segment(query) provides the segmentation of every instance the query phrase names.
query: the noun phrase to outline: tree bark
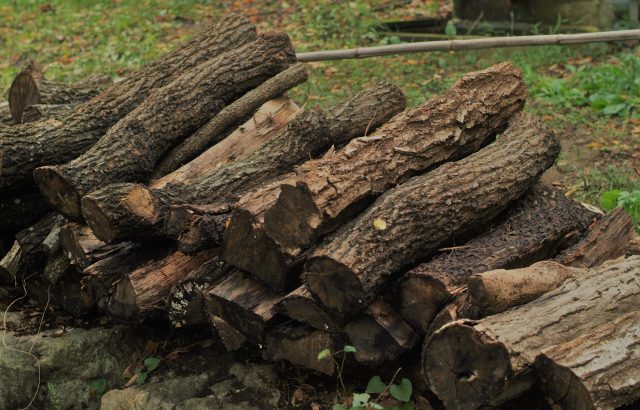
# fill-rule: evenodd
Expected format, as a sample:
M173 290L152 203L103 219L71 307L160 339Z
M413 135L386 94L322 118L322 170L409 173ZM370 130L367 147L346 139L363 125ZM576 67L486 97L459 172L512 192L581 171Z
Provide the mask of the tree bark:
M14 79L8 93L8 99L13 120L18 123L24 122L23 115L27 107L38 104L76 104L90 100L112 84L110 76L94 76L72 85L50 81L44 78L41 67L31 60Z
M45 198L62 213L76 219L82 219L80 201L82 197L92 191L112 183L123 182L147 182L158 161L171 146L194 131L235 99L284 69L296 59L288 36L281 34L260 36L256 41L221 55L185 72L169 84L151 93L147 99L114 126L87 152L67 164L41 167L34 170L34 177Z
M184 73L226 51L234 49L254 40L256 36L255 28L247 18L232 14L225 17L217 23L206 28L191 40L141 69L87 102L81 104L62 121L52 119L0 129L0 163L4 164L0 172L0 190L18 186L23 183L32 179L33 170L39 166L65 163L81 155L102 137L106 131L135 108L148 97L151 92L168 84Z
M616 409L640 399L640 381L637 376L640 365L640 310L623 315L611 322L595 327L576 339L544 349L536 358L535 367L540 377L543 390L554 405L571 410L590 408L603 409Z
M30 123L45 119L51 119L63 120L65 116L72 112L72 111L76 106L76 104L34 104L26 107L22 115L22 123Z
M441 310L445 304L464 288L470 275L496 269L508 269L524 267L541 260L554 257L558 252L575 242L588 228L594 214L565 197L561 191L539 182L503 214L498 217L490 228L461 246L456 246L445 250L431 260L405 273L401 279L396 282L388 296L388 300L413 327L422 334L427 333L432 321Z
M507 398L527 390L534 383L531 374L532 366L537 356L547 349L588 335L594 329L614 321L626 313L640 311L640 288L636 285L640 279L640 257L632 257L625 260L591 269L583 268L580 274L569 279L560 287L527 304L478 321L457 321L444 326L426 340L423 350L423 369L433 390L448 408L477 408L483 405L497 405ZM607 357L615 351L608 350L601 352L601 357Z
M92 252L105 247L105 243L96 238L91 229L87 226L73 222L69 222L60 228L60 234L61 246L65 253L73 263L81 268L85 268L97 261L92 256Z
M520 114L512 119L509 127L499 139L487 147L458 162L448 163L425 175L415 177L381 196L370 208L353 221L339 229L334 236L316 249L305 265L304 281L315 298L337 314L353 314L371 302L388 279L408 266L415 265L446 241L478 226L484 226L533 185L543 172L552 165L560 150L558 138L538 120L526 114Z
M461 158L477 150L505 127L509 118L523 107L527 93L519 70L507 63L483 71L467 74L449 91L395 117L371 135L355 139L342 149L299 167L293 176L283 183L277 202L266 210L262 219L268 247L265 251L273 255L267 256L245 252L232 262L256 274L252 262L265 259L277 261L286 267L288 259L294 258L315 243L319 237L335 229L362 210L385 191L415 175L425 172L444 162ZM271 267L267 265L260 269L272 269L277 276L280 266ZM232 257L223 250L226 259Z
M278 305L278 310L284 315L297 321L308 325L316 329L334 333L339 332L343 329L343 324L316 302L307 288L303 285L298 288L284 297Z
M308 75L305 67L302 63L298 63L269 79L227 106L194 133L168 152L159 163L152 177L158 178L168 174L195 158L209 147L221 141L238 126L249 119L257 109L268 101L280 96L293 87L306 81Z

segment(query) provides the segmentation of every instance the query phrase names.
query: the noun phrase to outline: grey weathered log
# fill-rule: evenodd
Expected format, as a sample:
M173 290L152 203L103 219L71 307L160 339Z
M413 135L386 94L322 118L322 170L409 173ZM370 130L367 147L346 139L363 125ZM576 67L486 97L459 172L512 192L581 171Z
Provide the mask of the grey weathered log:
M445 164L430 173L413 178L383 195L361 215L338 230L333 236L318 247L305 264L304 281L312 294L325 306L338 314L353 314L367 305L374 298L389 279L404 269L420 262L447 241L480 226L486 226L513 201L518 198L532 186L547 168L552 166L560 150L558 139L541 121L527 114L521 113L513 117L507 130L494 143L459 161Z

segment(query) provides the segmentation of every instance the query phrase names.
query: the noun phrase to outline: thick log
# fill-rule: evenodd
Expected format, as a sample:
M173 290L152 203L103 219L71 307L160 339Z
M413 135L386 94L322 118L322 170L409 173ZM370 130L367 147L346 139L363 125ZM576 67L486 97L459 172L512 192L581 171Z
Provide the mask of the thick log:
M288 36L281 34L261 35L256 41L221 55L185 72L169 84L151 93L147 99L114 126L87 152L67 164L41 167L34 170L34 178L46 199L62 213L76 219L82 219L80 200L87 193L112 183L123 182L147 182L158 161L171 146L190 134L234 100L284 69L296 59Z
M456 321L444 326L427 339L423 348L423 370L432 388L448 409L477 408L484 405L497 405L505 400L530 388L534 381L531 375L532 366L537 356L546 349L585 336L594 329L614 321L626 313L640 311L640 287L636 286L640 278L640 256L590 269L580 268L580 274L570 278L560 287L525 305L476 321ZM614 353L609 350L601 352L603 357Z
M33 105L30 105L25 108L22 117L22 123L29 123L44 119L51 119L63 120L65 116L69 114L76 106L75 104L37 104Z
M430 173L413 178L386 193L356 219L338 230L332 238L319 246L305 264L304 281L315 298L337 314L352 314L366 306L377 294L388 279L408 266L415 265L450 239L479 226L485 226L511 203L529 189L546 169L553 165L560 148L557 137L537 119L521 112L513 118L508 129L492 144L462 160L445 164Z
M496 269L508 269L524 267L541 260L552 258L561 250L575 242L588 228L594 214L570 200L559 190L539 182L494 222L492 226L480 235L461 245L446 249L431 260L405 273L387 296L390 302L414 328L421 333L427 333L433 319L450 300L465 287L468 277L473 274Z
M44 78L41 67L35 61L30 61L15 78L10 87L8 97L12 118L18 123L25 122L23 115L27 107L38 104L76 104L90 100L112 84L111 78L107 76L95 76L74 84L66 84L50 81Z
M459 159L475 151L504 129L509 118L523 107L527 92L519 70L508 64L502 64L483 71L467 74L447 92L426 102L420 106L401 113L372 134L352 141L342 149L331 153L315 161L310 161L298 168L293 176L283 183L277 202L269 207L262 216L246 211L251 214L253 220L263 220L265 244L253 249L261 249L270 255L255 255L253 251L231 256L223 246L224 257L236 265L262 277L270 282L274 280L266 276L282 276L290 259L294 259L317 241L319 237L335 229L362 210L382 193L413 176L427 171L446 161ZM263 264L263 260L273 261L277 265ZM237 228L241 233L250 227ZM244 217L245 224L251 219Z
M355 317L346 325L344 330L351 343L356 349L354 356L356 361L366 366L378 366L387 361L392 361L413 348L419 341L418 335L391 306L381 298L378 298Z
M543 349L536 359L535 368L540 377L543 389L552 404L563 409L574 410L590 408L599 409L616 409L640 399L640 380L637 376L640 368L640 310L623 315L609 323L595 327L573 340Z
M168 214L163 231L168 236L178 240L180 250L186 253L191 253L221 244L223 239L223 234L229 222L232 210L232 203L220 203L222 204L200 205L176 205L172 206Z
M267 286L258 281L250 275L236 268L222 280L204 291L205 305L208 313L219 317L240 332L250 341L255 344L263 344L265 334L269 327L276 325L279 321L276 305L283 298Z
M184 44L117 83L89 101L80 104L62 121L52 119L0 129L0 163L4 164L0 172L0 190L18 186L32 179L33 170L41 165L61 164L72 160L85 152L103 136L107 130L146 100L150 93L170 83L182 74L228 50L234 49L254 40L256 36L255 28L248 19L237 15L228 15L215 24L207 27L190 41Z
M226 107L200 128L177 146L169 151L159 163L153 175L154 179L167 175L196 157L209 147L222 140L238 126L249 119L258 108L268 101L280 96L288 90L306 81L308 75L305 67L302 63L298 63L267 80L254 89L248 92Z
M201 266L191 272L172 289L167 302L167 317L175 327L179 327L206 323L209 319L209 315L205 313L204 303L202 293L206 289L210 287L218 280L229 273L234 268L216 256L212 258Z
M136 269L115 283L109 298L107 309L110 314L116 317L127 320L139 320L149 315L154 311L158 311L164 309L166 305L166 300L174 286L178 284L183 278L209 260L217 255L217 249L203 251L195 255L186 255L180 252L174 252L161 259L152 261Z
M278 310L284 315L297 321L308 325L316 329L334 333L343 330L343 324L316 302L307 288L303 285L298 288L284 297L278 305Z
M267 334L265 341L265 347L263 351L263 359L270 361L286 361L292 364L303 368L313 370L331 376L337 371L334 361L329 358L318 360L318 354L323 350L328 349L332 352L338 351L343 348L339 336L304 326L300 326L284 324L276 328Z
M238 203L236 215L225 233L226 237L222 249L225 258L237 266L257 275L275 289L282 290L286 285L285 275L299 259L294 256L282 261L275 259L280 255L267 253L273 245L271 239L264 235L263 224L264 211L274 204L280 191L280 185L292 178L296 178L297 172L282 176L280 179L258 189L242 198ZM397 87L384 83L380 83L373 87L364 90L344 102L329 109L330 134L337 145L367 134L382 125L406 106L405 97ZM247 252L240 252L237 246L242 241ZM332 156L331 152L325 156ZM189 225L196 226L196 222Z

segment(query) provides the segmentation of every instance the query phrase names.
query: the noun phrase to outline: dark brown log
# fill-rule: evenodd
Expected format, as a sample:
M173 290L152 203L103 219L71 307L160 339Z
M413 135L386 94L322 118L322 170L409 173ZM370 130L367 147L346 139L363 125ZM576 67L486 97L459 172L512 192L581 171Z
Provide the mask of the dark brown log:
M62 213L76 219L82 219L80 200L87 193L112 183L123 182L146 182L160 159L171 146L190 134L234 100L284 69L296 59L288 36L281 34L261 35L256 41L222 54L182 74L166 86L151 93L147 99L114 126L87 152L67 164L41 167L34 170L34 178L46 199Z
M35 122L39 120L52 118L59 120L63 120L65 116L69 114L77 106L74 104L36 104L25 107L22 117L22 123L28 123Z
M223 246L224 257L236 265L256 274L271 283L285 272L289 259L294 259L318 240L320 236L332 231L362 210L385 191L415 175L425 172L444 162L461 158L477 150L505 127L509 118L523 107L527 92L518 69L508 64L502 64L486 70L466 75L449 91L397 116L369 136L355 139L344 148L314 161L310 161L297 169L295 175L283 183L277 202L265 211L264 216L251 214L253 220L262 220L266 235L253 235L264 238L265 244L251 249L260 249L270 255L255 255L253 251L231 256ZM238 229L242 236L247 227ZM232 220L230 229L236 224ZM245 223L251 219L244 218Z
M154 179L167 175L196 157L209 147L224 139L228 135L238 126L249 119L258 108L268 101L280 96L288 90L306 81L308 75L305 67L302 63L298 63L269 79L227 106L194 133L165 155L156 168L153 175Z
M567 280L562 286L527 304L478 321L457 321L446 325L434 333L425 343L423 350L423 364L424 372L433 390L449 409L476 408L485 405L497 405L509 398L519 394L531 387L534 381L531 375L532 366L537 356L546 349L585 336L596 328L614 321L626 313L640 311L640 287L636 286L640 278L640 257L633 257L593 269L579 268L581 273ZM613 351L602 351L601 357L611 355Z
M141 69L87 102L81 104L61 122L54 119L0 129L0 163L4 164L0 172L0 190L18 186L32 179L33 170L39 166L64 163L74 159L86 151L100 139L108 129L133 110L154 91L170 83L182 74L228 50L234 49L254 40L256 36L255 28L248 19L237 15L228 15L215 24L207 27L191 40Z
M218 336L227 351L235 351L240 349L247 344L247 338L244 336L234 328L222 319L214 315L209 314L209 323Z
M266 330L271 326L275 325L279 321L276 306L283 297L278 294L246 273L237 268L218 283L203 292L206 308L209 313L219 317L240 332L251 342L257 344L263 344Z
M57 215L54 220L53 224L50 231L45 238L42 243L43 248L45 253L50 256L58 252L61 248L62 242L60 236L60 232L62 228L67 222L66 218L60 215Z
M139 320L155 311L163 310L166 304L166 300L170 293L172 288L191 272L199 267L209 260L217 255L217 249L203 251L193 256L183 254L179 252L174 252L161 259L152 261L136 269L115 283L109 298L107 309L110 314L121 319L132 320Z
M307 288L303 285L287 295L282 300L278 305L278 309L282 314L302 323L306 324L314 328L328 332L338 332L342 330L343 326L335 317L328 312L319 304L314 300Z
M212 286L212 284L230 272L234 268L216 256L211 259L190 273L183 279L172 289L167 302L167 316L173 325L177 327L207 323L209 315L205 313L204 303L202 293L206 289Z
M8 97L12 118L18 123L25 122L23 117L26 107L38 104L75 104L87 101L97 95L112 84L111 78L107 76L96 76L71 85L50 81L44 78L41 67L35 61L30 61L15 78L10 87Z
M640 310L623 315L609 323L595 327L573 340L546 348L536 357L535 368L540 377L543 389L552 404L563 409L574 410L591 408L598 409L616 409L640 399L640 381L637 376L640 368Z
M186 253L191 253L221 244L223 239L223 234L229 222L232 210L232 203L221 203L223 204L205 205L175 205L171 207L166 220L163 232L169 237L176 238L179 242L179 249Z
M378 366L387 361L392 361L413 348L419 341L418 335L390 305L381 298L377 299L355 317L346 325L344 330L351 343L356 349L354 356L359 363L369 366Z
M567 198L559 190L539 182L502 215L498 216L492 226L479 236L462 245L446 249L431 260L407 272L394 286L388 296L389 301L416 330L423 334L427 332L434 318L448 301L465 286L468 278L472 274L497 269L507 269L524 267L541 260L554 257L558 252L575 242L587 229L595 215Z
M635 226L631 217L622 209L617 209L599 220L595 222L586 235L578 243L562 252L556 259L561 264L577 267L592 267L600 265L607 260L611 260L624 255L626 246L635 235Z
M328 349L332 352L340 351L343 345L339 343L339 338L335 335L322 331L309 328L305 326L285 325L281 325L267 334L265 341L265 348L263 351L263 356L265 360L274 361L280 361L284 360L294 365L307 369L314 370L327 375L333 376L337 370L334 361L329 358L318 360L318 354L323 350Z
M275 289L282 290L287 279L286 275L298 261L300 253L288 255L284 259L276 250L270 251L275 245L271 239L265 235L263 227L264 211L274 205L280 192L280 185L298 177L296 171L246 195L238 202L236 214L225 234L226 238L222 250L225 259L242 268L257 275ZM335 141L341 143L346 142L355 137L365 136L382 125L405 107L406 103L404 96L398 88L390 84L380 83L370 89L366 89L344 103L329 109L330 131ZM244 243L241 247L246 251L240 251L240 243ZM189 226L197 226L196 222ZM307 162L314 164L314 160ZM331 157L332 153L325 155Z
M560 148L558 140L550 129L546 128L538 119L522 113L515 116L506 131L493 144L462 160L445 164L430 173L416 177L387 192L355 220L341 228L334 236L316 249L305 265L304 281L315 298L337 314L352 314L366 306L377 294L388 279L405 268L420 262L430 253L436 250L446 241L478 226L485 226L511 203L529 189L546 169L553 165Z

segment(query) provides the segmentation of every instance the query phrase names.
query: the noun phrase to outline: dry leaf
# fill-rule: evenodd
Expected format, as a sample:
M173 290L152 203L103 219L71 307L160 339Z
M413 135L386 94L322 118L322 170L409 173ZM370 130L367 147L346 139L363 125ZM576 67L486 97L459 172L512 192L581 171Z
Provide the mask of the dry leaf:
M373 228L379 231L385 230L387 227L387 225L385 221L381 219L378 218L373 221Z

